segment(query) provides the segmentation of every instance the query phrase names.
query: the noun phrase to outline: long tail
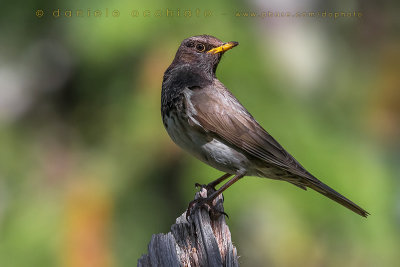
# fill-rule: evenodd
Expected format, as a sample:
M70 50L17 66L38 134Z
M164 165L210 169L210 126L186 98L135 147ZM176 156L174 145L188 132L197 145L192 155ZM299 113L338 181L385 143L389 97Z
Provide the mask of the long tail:
M316 179L306 179L308 180L306 186L316 191L333 200L347 208L360 215L364 217L366 217L370 214L368 212L357 205L348 199L331 188L323 183Z

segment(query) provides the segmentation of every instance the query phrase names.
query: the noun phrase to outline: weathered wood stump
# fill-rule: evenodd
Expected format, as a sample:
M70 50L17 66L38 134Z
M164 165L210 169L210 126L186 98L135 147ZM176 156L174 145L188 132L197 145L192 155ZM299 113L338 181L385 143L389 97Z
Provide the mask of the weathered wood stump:
M171 226L171 232L164 234L154 234L148 246L148 254L143 255L138 261L138 267L173 266L238 266L238 257L236 248L233 246L229 229L226 223L224 215L215 218L204 208L199 209L195 209L188 222L186 218L186 212L176 219L176 223ZM217 210L223 211L223 197L222 194L214 200L214 204ZM203 188L196 194L195 199L207 196L207 190Z

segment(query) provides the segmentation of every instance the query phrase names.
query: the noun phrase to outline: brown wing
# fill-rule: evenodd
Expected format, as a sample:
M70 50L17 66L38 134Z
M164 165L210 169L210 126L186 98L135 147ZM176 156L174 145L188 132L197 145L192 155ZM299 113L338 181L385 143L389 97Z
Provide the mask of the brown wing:
M231 93L220 84L203 88L194 88L192 93L190 99L195 111L192 117L199 122L204 129L215 134L225 141L233 145L255 157L265 161L269 164L273 164L294 174L305 177L313 177L265 130L259 124Z
M361 215L367 217L369 213L328 186L324 184L305 170L270 134L259 125L251 115L229 91L221 84L216 85L203 88L192 88L192 92L190 97L190 101L194 111L191 115L205 130L213 133L223 140L250 154L251 155L264 161L269 164L273 164L293 174L295 179L284 179L289 182L303 189L309 187Z

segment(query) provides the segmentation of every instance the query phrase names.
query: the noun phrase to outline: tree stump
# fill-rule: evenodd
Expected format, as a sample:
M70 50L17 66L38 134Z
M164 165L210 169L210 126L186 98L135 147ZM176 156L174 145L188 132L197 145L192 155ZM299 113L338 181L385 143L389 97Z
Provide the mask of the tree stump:
M225 220L225 216L221 215L216 218L208 211L204 207L193 211L188 222L186 218L186 210L180 217L176 219L176 223L171 226L171 231L166 234L154 234L148 246L148 253L142 256L138 261L138 267L173 266L238 266L237 249L232 245L231 234ZM221 193L214 201L217 210L223 211L223 197ZM207 191L204 187L196 194L195 199L207 196ZM208 194L212 194L211 190Z

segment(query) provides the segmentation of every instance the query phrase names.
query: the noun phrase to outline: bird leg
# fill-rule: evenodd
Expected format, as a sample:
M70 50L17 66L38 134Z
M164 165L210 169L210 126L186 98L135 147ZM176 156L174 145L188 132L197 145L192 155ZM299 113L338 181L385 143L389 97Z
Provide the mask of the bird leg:
M212 214L219 214L219 215L223 214L227 216L227 214L221 211L216 210L214 204L213 206L213 201L223 192L229 187L245 175L241 174L236 175L217 190L215 191L214 187L214 183L218 184L219 183L231 176L230 174L225 174L225 175L221 177L215 181L209 184L213 186L211 190L207 192L207 198L198 198L190 202L186 213L186 218L188 219L193 211L197 209L205 206L208 210L212 212ZM213 193L209 194L210 191Z
M198 187L204 188L208 191L206 192L212 191L216 191L215 186L216 186L234 174L227 173L222 176L214 181L206 185L202 185L198 183L195 183L195 186Z

